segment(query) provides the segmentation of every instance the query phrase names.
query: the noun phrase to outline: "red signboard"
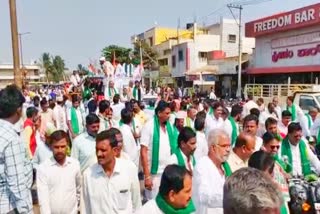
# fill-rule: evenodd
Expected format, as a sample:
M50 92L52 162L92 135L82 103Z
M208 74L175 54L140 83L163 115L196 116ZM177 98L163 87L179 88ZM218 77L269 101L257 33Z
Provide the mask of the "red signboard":
M291 11L264 18L250 22L245 24L245 33L246 37L256 37L267 34L277 32L290 30L298 28L306 27L315 25L320 23L320 3L312 5Z

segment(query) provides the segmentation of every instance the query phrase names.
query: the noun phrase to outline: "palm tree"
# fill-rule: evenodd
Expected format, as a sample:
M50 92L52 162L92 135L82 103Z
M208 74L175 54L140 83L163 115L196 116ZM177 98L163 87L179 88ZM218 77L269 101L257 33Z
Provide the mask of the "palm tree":
M59 57L58 55L56 56L52 59L52 64L54 69L52 70L54 71L53 76L55 82L57 82L61 79L62 79L64 75L65 63L63 59L62 59L60 55Z
M42 62L42 66L45 71L46 76L47 80L48 83L49 78L49 74L52 72L49 70L53 69L50 67L52 67L51 58L49 53L43 53L40 60Z

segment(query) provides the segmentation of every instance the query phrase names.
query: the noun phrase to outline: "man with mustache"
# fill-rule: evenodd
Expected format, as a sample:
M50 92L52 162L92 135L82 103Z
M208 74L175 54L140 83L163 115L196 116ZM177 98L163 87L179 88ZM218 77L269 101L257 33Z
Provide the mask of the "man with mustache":
M81 170L81 173L83 173L85 169L86 169L97 162L95 154L95 139L99 129L100 125L100 120L98 116L94 114L90 113L86 118L86 132L83 133L78 136L74 139L72 147L71 156L79 161Z
M196 166L194 171L193 188L194 189L193 196L193 200L196 206L196 214L223 214L223 186L227 177L231 175L231 170L229 164L226 162L231 150L231 146L230 139L225 131L220 129L214 129L209 132L208 139L208 156L205 156L199 160Z
M178 138L178 148L175 153L171 156L171 163L174 164L185 167L191 174L196 163L193 155L196 149L196 133L189 127L184 127L180 132Z
M59 130L52 133L50 137L50 146L54 156L46 160L46 161L39 165L37 172L37 187L40 209L40 213L64 213L77 214L81 187L81 175L79 162L73 158L67 157L67 151L69 138L66 132L62 130Z

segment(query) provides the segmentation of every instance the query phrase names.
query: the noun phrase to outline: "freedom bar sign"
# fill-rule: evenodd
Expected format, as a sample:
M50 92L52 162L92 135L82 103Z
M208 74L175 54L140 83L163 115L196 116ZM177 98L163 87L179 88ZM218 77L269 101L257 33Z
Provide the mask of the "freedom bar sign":
M245 33L246 37L256 37L267 34L272 33L290 30L298 28L306 27L315 25L320 23L320 3L298 9L289 12L283 13L246 23L245 28Z

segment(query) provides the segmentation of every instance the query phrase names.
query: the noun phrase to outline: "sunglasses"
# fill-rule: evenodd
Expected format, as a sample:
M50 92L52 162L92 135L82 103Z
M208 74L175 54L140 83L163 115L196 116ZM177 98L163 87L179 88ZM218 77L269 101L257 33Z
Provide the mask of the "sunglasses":
M280 146L279 145L277 146L271 146L269 147L273 150L275 149L279 150Z

